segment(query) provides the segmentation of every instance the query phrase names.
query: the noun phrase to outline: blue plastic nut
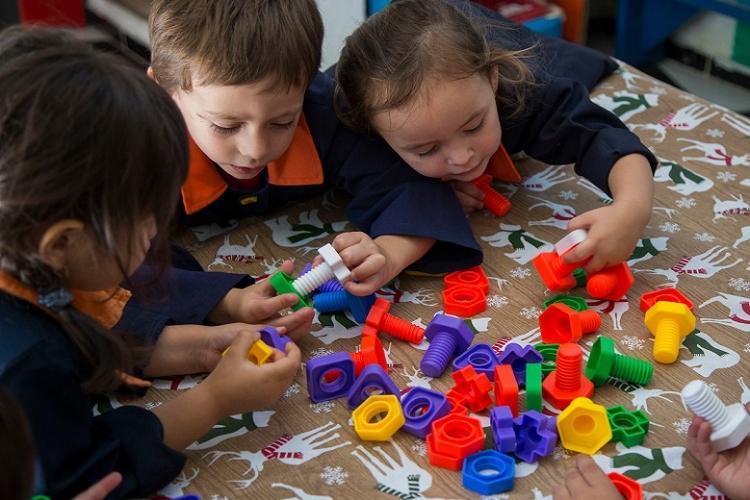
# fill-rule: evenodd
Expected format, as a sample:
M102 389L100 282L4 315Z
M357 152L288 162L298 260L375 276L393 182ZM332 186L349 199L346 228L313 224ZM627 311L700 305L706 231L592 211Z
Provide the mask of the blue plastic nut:
M316 403L344 397L348 392L355 380L354 362L348 353L338 352L309 360L306 364L305 368L307 379L308 392L311 400Z
M527 363L542 363L543 359L542 355L530 345L522 346L516 343L508 343L499 357L500 364L510 364L512 368L518 385L521 387L525 386L525 371Z
M374 363L366 366L354 382L348 392L347 403L350 409L358 408L370 395L389 394L399 396L400 392L397 386L387 374L381 365Z
M269 346L276 349L280 350L281 352L285 352L286 346L292 340L287 336L283 336L279 334L277 330L274 327L268 326L260 329L260 339Z
M451 406L444 394L433 390L420 387L415 387L410 390L402 397L401 402L406 422L401 429L420 438L425 438L431 431L431 425L433 421L446 415L450 412Z
M329 313L341 311L350 311L356 322L362 324L364 323L370 310L376 299L375 294L371 294L366 296L356 296L344 290L339 291L321 292L314 297L314 308L322 313Z
M516 439L512 412L509 406L495 406L490 413L490 421L493 434L493 439L495 447L498 451L507 453L514 452L516 448Z
M552 417L544 415L536 411L532 410L524 413L514 419L514 428L516 432L516 440L517 440L515 453L518 458L528 463L532 463L543 457L552 453L555 448L557 441L557 434L556 417Z
M510 457L495 450L485 450L471 455L464 460L462 472L462 481L465 488L483 495L492 495L508 491L513 488L515 473L515 461Z
M473 345L458 357L454 359L452 364L454 370L458 370L468 365L472 365L477 373L485 373L490 380L494 382L494 368L499 362L499 358L490 345L483 343L478 343Z

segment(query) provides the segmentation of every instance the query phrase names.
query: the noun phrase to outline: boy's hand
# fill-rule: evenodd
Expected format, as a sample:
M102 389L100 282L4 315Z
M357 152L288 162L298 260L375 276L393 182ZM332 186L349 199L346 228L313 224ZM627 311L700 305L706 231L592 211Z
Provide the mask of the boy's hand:
M591 258L584 268L586 272L592 273L617 264L627 260L632 253L647 224L650 215L627 204L614 202L610 205L586 212L572 219L568 225L568 231L585 228L588 232L588 238L563 256L563 262L571 263Z
M465 213L470 213L477 210L481 210L484 206L484 194L480 189L470 182L452 180L450 183Z
M699 417L694 417L688 431L687 447L689 452L700 464L708 480L728 497L735 499L750 499L750 439L747 438L736 448L717 453L714 449L710 440L711 430L711 424ZM750 404L746 406L746 410L750 411Z
M580 454L576 456L576 466L566 473L564 484L560 484L554 489L553 496L554 500L589 500L593 499L602 500L620 500L622 497L614 485L593 460L592 458L586 455Z
M353 278L344 284L345 289L354 295L363 296L373 293L379 289L392 278L389 262L383 249L366 234L361 232L349 232L340 234L333 240L332 245L341 257L344 263L350 270Z

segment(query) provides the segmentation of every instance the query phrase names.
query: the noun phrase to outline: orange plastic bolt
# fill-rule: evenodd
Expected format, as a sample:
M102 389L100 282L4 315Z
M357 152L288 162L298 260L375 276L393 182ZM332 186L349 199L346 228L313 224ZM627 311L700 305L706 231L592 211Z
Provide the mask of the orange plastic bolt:
M591 296L596 298L615 301L620 299L624 296L635 281L633 276L626 262L621 263L601 270L595 273L589 273L587 276L587 291Z
M388 313L391 305L386 299L378 298L372 307L365 321L366 325L373 327L378 330L400 339L405 340L413 344L418 344L422 342L424 335L424 329L405 320Z
M575 343L565 343L560 346L557 354L556 369L545 378L542 385L544 398L557 409L565 409L576 397L591 397L594 392L593 383L582 373L582 349Z
M593 333L601 326L601 319L597 312L592 310L577 311L562 303L558 302L552 304L540 315L539 320L540 331L543 342L548 344L573 342L577 342L584 334Z
M488 174L485 174L471 182L484 193L484 207L496 216L501 217L508 213L511 208L511 202L505 197L499 193L491 186L492 176Z

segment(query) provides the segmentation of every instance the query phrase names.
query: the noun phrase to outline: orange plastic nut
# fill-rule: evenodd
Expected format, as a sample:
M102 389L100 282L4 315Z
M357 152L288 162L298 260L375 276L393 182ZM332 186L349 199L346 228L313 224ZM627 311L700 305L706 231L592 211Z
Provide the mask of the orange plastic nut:
M518 415L518 410L519 388L514 373L510 364L495 365L494 374L494 384L495 402L496 406L509 406L514 417Z
M577 311L560 302L548 305L550 306L539 316L539 320L540 331L543 342L549 344L575 342L581 339L584 334L595 332L601 326L601 319L597 312L592 310Z
M480 288L486 296L489 292L489 281L486 274L481 266L476 266L469 269L457 271L447 274L444 278L444 288L447 289L456 286L470 286Z
M610 480L625 500L641 500L643 496L642 486L636 481L618 472L611 472L607 474Z
M593 397L594 389L593 383L582 373L582 350L577 344L571 343L561 344L557 354L556 369L545 378L542 385L544 399L557 409L564 409L575 399L579 397Z
M486 296L480 288L465 285L453 286L444 290L442 293L445 313L466 318L473 316L485 310L487 305L486 300Z
M432 422L432 431L426 438L428 458L431 464L453 470L460 470L464 459L471 454L483 449L485 441L485 435L479 420L471 417L454 413L449 414Z
M367 365L375 363L379 364L387 373L388 367L384 350L381 343L376 335L366 335L361 337L360 351L349 353L351 358L354 362L355 366L355 376L358 376Z
M622 298L633 284L635 280L626 262L621 263L601 270L595 273L588 273L586 286L588 294L596 298L615 301Z
M681 303L687 306L690 311L694 310L694 303L678 290L675 288L663 288L644 293L640 298L640 310L645 313L649 309L658 302L661 301Z
M565 264L557 253L553 252L541 252L532 260L533 264L547 288L553 291L566 291L575 287L577 283L572 274L576 269L584 266L589 260L577 262L570 264Z

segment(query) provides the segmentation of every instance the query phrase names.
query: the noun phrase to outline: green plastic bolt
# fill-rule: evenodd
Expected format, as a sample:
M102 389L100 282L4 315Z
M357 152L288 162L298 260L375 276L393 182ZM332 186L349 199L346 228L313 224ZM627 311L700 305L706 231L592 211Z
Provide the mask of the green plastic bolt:
M556 303L562 303L566 305L575 311L580 312L588 310L588 306L585 300L581 297L574 296L565 294L561 294L550 298L544 301L542 305L543 310L547 309L551 304Z
M615 354L613 340L607 337L599 336L592 348L585 370L585 375L597 386L603 385L610 376L629 382L644 385L649 383L653 374L653 365L643 360L633 357Z

